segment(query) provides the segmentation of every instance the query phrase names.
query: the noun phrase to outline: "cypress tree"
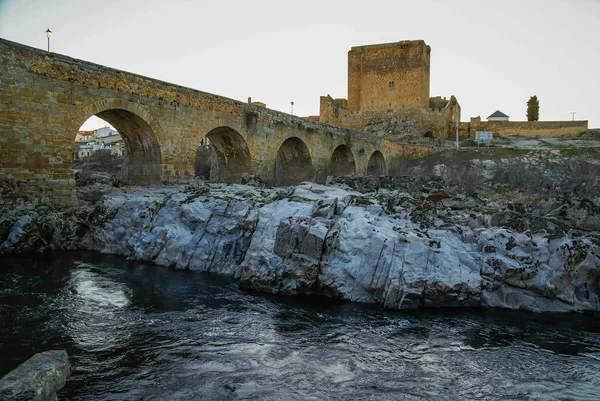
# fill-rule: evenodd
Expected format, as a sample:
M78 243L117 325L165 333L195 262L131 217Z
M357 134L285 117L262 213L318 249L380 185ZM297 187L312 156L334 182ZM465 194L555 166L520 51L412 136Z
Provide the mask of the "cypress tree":
M539 119L539 102L536 95L535 97L535 95L531 97L527 103L527 121L538 121Z

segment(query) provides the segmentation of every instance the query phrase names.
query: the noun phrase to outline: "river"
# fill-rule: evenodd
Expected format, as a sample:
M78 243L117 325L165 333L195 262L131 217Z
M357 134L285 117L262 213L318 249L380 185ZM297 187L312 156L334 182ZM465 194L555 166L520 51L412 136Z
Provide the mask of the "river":
M535 314L497 310L437 310L422 312L387 311L375 306L332 302L321 299L276 297L244 292L229 280L147 264L129 262L121 257L84 252L31 255L0 255L0 376L35 353L52 349L67 349L73 366L73 376L59 395L59 400L519 400L600 400L600 318L569 314Z

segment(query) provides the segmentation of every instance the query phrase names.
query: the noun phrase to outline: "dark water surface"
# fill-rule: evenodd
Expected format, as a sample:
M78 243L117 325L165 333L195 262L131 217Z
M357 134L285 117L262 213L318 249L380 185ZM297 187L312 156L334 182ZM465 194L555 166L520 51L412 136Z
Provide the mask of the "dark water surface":
M269 297L240 291L235 284L199 274L126 261L122 258L90 253L57 253L49 255L0 256L0 376L35 353L52 349L67 349L74 367L73 377L59 394L59 399L85 400L455 400L600 400L600 318L575 315L541 315L493 310L471 311L393 312L358 304L334 304L319 300Z

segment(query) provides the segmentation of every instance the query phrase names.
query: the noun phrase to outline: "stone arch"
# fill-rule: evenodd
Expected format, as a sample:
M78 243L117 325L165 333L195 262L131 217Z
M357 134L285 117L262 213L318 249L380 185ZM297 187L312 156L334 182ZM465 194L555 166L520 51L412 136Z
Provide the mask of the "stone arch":
M165 135L162 129L148 111L139 104L118 99L106 99L100 101L96 101L87 106L75 115L71 122L68 132L75 134L86 120L93 115L98 116L112 125L122 135L126 148L127 156L122 175L122 179L129 185L147 185L160 183L162 179L162 164L163 156L160 144Z
M356 165L354 156L350 148L346 145L339 145L334 151L331 158L330 167L330 174L336 176L342 176L356 173Z
M367 171L367 175L374 176L381 176L386 174L386 165L384 157L381 152L377 150L377 151L373 152L368 162Z
M283 142L278 151L275 159L274 172L274 185L278 186L291 185L297 184L301 182L314 180L314 171L311 156L307 145L299 137L290 137Z
M239 183L243 173L253 173L250 153L247 143L241 134L231 127L222 126L212 129L205 137L210 141L206 152L203 153L197 152L197 159L196 166L199 162L198 157L210 157L210 173L208 179L216 181L221 181L231 183Z

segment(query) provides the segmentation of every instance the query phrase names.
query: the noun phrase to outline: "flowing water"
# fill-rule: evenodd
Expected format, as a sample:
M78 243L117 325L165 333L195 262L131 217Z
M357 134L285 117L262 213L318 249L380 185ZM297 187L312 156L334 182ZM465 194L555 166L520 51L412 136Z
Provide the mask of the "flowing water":
M521 312L446 310L422 312L385 311L375 306L333 303L318 299L272 297L240 291L234 283L195 273L126 261L122 258L91 253L59 253L43 255L0 256L0 376L35 353L52 349L67 349L74 369L72 377L58 397L63 400L537 400L600 400L600 318L575 315L539 315Z

